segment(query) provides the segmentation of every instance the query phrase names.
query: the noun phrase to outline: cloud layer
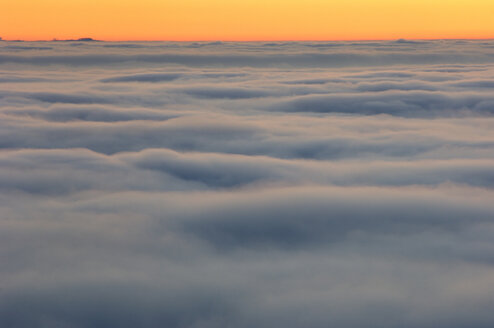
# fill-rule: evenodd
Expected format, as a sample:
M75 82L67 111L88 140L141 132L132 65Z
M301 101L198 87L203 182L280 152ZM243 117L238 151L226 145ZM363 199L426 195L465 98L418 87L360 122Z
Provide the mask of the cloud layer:
M494 150L494 43L490 41L400 41L395 42L209 43L1 42L0 52L0 326L5 327L262 327L492 327L494 294Z

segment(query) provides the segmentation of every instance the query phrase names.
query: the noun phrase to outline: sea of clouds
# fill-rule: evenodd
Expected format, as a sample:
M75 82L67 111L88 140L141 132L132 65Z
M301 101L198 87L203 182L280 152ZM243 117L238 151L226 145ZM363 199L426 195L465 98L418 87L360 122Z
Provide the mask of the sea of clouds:
M7 328L41 327L83 328L130 327L237 328L266 327L492 328L494 317L494 41L397 41L377 42L233 43L83 42L0 42L0 326Z

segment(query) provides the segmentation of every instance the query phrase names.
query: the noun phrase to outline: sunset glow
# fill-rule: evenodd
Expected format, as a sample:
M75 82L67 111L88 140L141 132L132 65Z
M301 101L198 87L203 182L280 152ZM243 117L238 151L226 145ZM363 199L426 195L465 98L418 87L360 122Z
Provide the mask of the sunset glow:
M451 38L494 38L494 0L399 0L352 0L348 1L314 0L248 0L238 1L216 0L183 0L179 1L163 0L74 0L70 1L52 0L3 0L0 16L0 36L7 39L42 40L87 37L106 40L312 40L385 39L407 38L422 39Z

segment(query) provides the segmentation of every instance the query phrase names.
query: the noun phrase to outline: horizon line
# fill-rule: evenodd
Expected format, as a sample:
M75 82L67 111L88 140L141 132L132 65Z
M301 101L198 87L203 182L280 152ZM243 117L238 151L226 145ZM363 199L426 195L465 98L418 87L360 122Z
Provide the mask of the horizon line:
M145 39L122 39L118 40L98 39L94 39L90 37L86 37L70 39L59 39L55 38L51 39L38 39L34 40L26 39L4 39L0 36L0 41L7 42L177 42L181 43L192 42L223 42L225 43L230 42L243 43L266 42L362 42L366 41L369 42L392 41L494 41L494 35L493 37L483 38L394 38L372 39L258 39L246 40L228 39L224 40L220 39L192 39L188 40L170 39L155 39L151 40Z

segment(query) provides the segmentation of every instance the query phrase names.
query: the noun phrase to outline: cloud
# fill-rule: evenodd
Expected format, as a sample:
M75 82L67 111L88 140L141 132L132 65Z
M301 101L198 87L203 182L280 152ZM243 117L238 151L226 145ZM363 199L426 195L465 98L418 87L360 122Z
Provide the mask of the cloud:
M490 92L494 55L491 41L440 40L434 41L401 40L357 42L189 42L128 42L122 43L24 42L21 47L7 41L0 46L0 295L0 327L180 327L187 328L228 327L368 327L493 327L494 255L494 116L494 99Z
M113 43L109 44L104 44L103 47L110 48L142 48L146 47L144 45L129 43Z
M116 77L108 78L102 80L102 82L107 82L105 83L112 82L165 82L172 81L176 79L180 78L181 75L177 74L138 74L136 75L120 76Z
M35 93L28 95L29 98L44 102L53 103L57 103L80 104L102 104L110 102L102 97L87 95L75 95L55 93Z
M366 92L379 92L391 90L414 90L435 91L439 89L433 85L422 83L394 83L388 82L386 83L372 83L374 84L363 83L359 84L357 88L358 90Z
M364 91L386 91L396 89L415 90L411 92L392 92L377 94L373 93L365 94L320 95L301 96L272 105L271 109L279 111L298 112L339 113L372 115L379 114L387 114L399 116L419 117L452 116L468 112L476 114L491 115L493 109L481 106L482 102L491 101L490 96L475 94L467 94L457 95L415 91L423 88L418 86L389 84L382 84L378 85L362 85L358 87Z
M33 46L22 46L12 45L8 45L3 47L2 48L2 49L12 51L12 50L14 51L33 50L37 51L42 50L53 50L53 48L51 47Z
M49 81L49 80L41 78L25 78L12 76L12 77L7 76L5 77L0 78L0 83L23 83L40 82Z
M488 206L484 208L468 209L469 205L462 206L454 202L449 203L453 198L441 200L442 197L424 189L420 190L421 196L417 196L415 191L349 188L333 189L307 187L299 189L274 190L263 193L256 191L248 195L225 197L228 202L216 204L221 210L212 209L209 215L208 205L204 204L198 214L193 212L192 219L181 218L177 224L193 234L205 239L222 250L259 244L264 244L285 247L296 247L301 244L328 243L345 240L353 232L357 231L361 234L414 234L430 230L459 229L473 216L478 223L491 221L492 208ZM359 206L354 203L355 198L360 199L363 204ZM414 211L418 206L422 211Z
M35 324L48 325L55 323L83 327L125 320L127 313L149 327L163 321L174 327L201 325L242 326L259 325L265 327L284 320L289 327L298 327L297 313L304 314L309 303L315 310L303 320L322 327L327 321L327 311L335 311L335 317L345 328L364 323L345 311L348 307L370 307L364 317L381 317L388 312L402 314L382 322L390 327L400 323L411 326L417 323L439 321L445 326L480 317L490 321L488 301L492 276L490 272L492 243L489 234L493 230L491 196L478 189L428 188L345 188L307 186L231 192L173 193L122 192L89 197L52 199L49 214L38 209L47 207L45 202L36 201L22 211L16 211L17 220L33 211L40 213L25 222L12 225L2 220L2 232L17 235L17 241L3 238L3 252L23 257L23 263L12 259L9 268L15 264L29 272L37 260L36 273L15 277L3 268L2 275L5 279L1 309L3 322L24 326ZM432 303L441 302L444 310L430 313L430 304L423 304L425 298ZM23 253L19 243L40 245L33 253ZM470 288L458 288L458 284L476 278ZM33 315L25 316L19 310L28 307ZM274 303L269 297L274 293L279 296ZM457 312L457 305L464 305L462 313ZM421 319L413 319L418 310ZM410 304L418 304L409 312Z
M494 88L494 81L490 80L482 80L478 81L469 81L459 82L453 85L467 88Z
M241 88L216 88L205 87L201 88L190 88L182 90L187 94L196 97L203 98L215 98L238 99L253 98L262 97L268 95L267 93L260 90L252 90Z
M62 124L64 118L72 119L71 112L67 109L66 113L58 118L58 122L34 122L15 115L9 115L0 134L0 147L4 149L27 148L35 149L70 148L85 148L105 154L127 151L135 151L151 148L167 148L179 151L195 151L250 155L264 155L278 158L337 159L360 158L364 159L387 158L440 157L475 156L493 158L488 155L493 144L490 132L483 136L477 134L478 126L482 124L489 132L494 121L487 119L452 119L441 124L425 119L416 120L379 117L358 118L348 117L305 118L295 116L283 118L279 116L252 118L248 121L229 115L197 115L191 114L162 121L142 121L146 111L132 113L138 120L120 121L114 116L104 122L72 121ZM312 127L308 130L298 127L302 123ZM180 112L166 112L162 115L176 115ZM94 114L85 114L88 120ZM327 134L328 129L333 130L331 134ZM127 112L122 110L120 116ZM99 115L110 115L103 112Z
M4 110L4 113L11 115L38 118L54 122L86 121L105 122L113 122L139 120L144 120L163 121L177 117L163 112L147 109L140 109L139 111L99 107L71 107L65 106L63 107L52 107L48 109L28 109L16 109Z
M57 54L37 55L33 46L25 46L17 50L29 53L18 56L10 55L3 46L4 54L0 54L0 64L59 65L82 66L108 65L112 66L131 63L183 65L199 67L243 67L247 66L258 67L282 67L286 66L311 67L370 67L395 65L466 64L489 64L493 62L494 56L489 47L480 48L479 44L465 43L453 40L448 42L437 42L405 43L401 42L339 43L287 43L283 46L274 46L257 43L248 48L241 43L171 43L166 45L158 46L152 43L139 43L143 47L109 48L104 45L90 45L87 49L98 49L98 47L114 52L110 53L106 52L68 53L62 56ZM190 51L198 48L207 49L205 53ZM65 47L71 47L63 44L51 43L50 46ZM123 54L118 49L125 49L132 52ZM163 49L173 49L173 52L167 51L163 53ZM228 48L228 52L223 51Z

